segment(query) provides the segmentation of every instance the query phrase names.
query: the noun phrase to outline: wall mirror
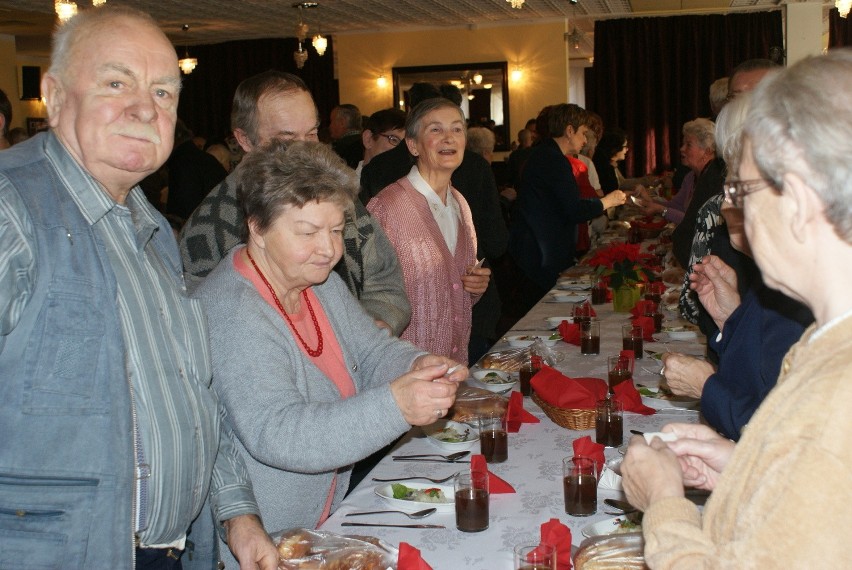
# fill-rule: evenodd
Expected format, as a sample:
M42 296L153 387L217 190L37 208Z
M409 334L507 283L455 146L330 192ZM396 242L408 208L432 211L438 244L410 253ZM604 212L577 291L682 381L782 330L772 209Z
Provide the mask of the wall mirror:
M426 82L437 84L455 84L462 92L462 108L471 126L484 125L490 121L495 133L496 142L495 151L507 151L513 136L508 130L510 125L509 114L509 92L507 70L507 62L481 62L477 63L406 67L396 67L392 68L394 101L397 107L403 110L408 110L408 91L413 83Z

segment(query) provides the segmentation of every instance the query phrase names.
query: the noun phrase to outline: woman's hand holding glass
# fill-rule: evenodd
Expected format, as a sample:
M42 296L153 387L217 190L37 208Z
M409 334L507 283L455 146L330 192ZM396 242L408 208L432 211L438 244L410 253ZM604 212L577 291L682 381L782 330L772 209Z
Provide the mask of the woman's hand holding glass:
M448 409L453 405L458 385L457 381L441 381L449 368L445 362L440 364L425 366L415 369L391 382L390 386L392 394L405 420L412 425L428 425L446 414ZM450 378L455 377L462 369L454 371ZM466 367L463 372L466 376Z
M488 286L490 280L491 270L485 267L477 267L473 265L468 268L466 274L461 277L464 289L467 292L476 295L480 295L484 293Z
M701 398L704 385L711 374L715 373L715 366L703 360L690 356L678 353L664 353L663 358L665 379L668 386L674 394L694 398Z
M737 276L733 269L716 256L711 255L703 257L700 263L696 263L690 276L690 286L698 295L700 301L721 331L727 319L742 302L737 287Z

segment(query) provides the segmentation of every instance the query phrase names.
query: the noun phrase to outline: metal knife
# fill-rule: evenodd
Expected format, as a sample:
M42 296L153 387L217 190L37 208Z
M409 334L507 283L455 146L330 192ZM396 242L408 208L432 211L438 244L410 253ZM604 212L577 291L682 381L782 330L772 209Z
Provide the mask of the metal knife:
M426 529L442 529L447 528L443 525L429 524L391 524L369 523L343 522L340 526L350 526L373 527L407 528Z
M632 506L629 502L623 501L608 498L604 499L604 503L610 506L620 510L626 514L632 512L637 511L636 507Z
M464 463L468 464L471 462L468 460L448 460L444 459L414 458L393 458L393 462L436 462L443 463L460 464Z

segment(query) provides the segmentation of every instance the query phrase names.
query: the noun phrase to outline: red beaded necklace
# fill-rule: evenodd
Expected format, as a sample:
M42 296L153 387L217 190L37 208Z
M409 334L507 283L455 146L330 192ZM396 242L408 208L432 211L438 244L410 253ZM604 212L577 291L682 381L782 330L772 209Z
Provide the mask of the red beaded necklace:
M297 330L276 294L273 288L263 273L258 266L247 248L245 250L249 260L274 299L276 305L285 318L297 338L306 351L310 356L315 358L320 356L323 351L323 337L316 316L305 289L302 294L312 320L318 339L318 345L315 350L310 348Z

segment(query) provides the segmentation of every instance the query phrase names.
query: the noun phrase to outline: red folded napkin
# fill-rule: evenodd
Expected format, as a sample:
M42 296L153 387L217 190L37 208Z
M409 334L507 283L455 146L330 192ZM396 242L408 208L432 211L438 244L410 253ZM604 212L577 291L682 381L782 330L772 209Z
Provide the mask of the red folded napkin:
M621 382L613 388L615 394L614 399L622 403L624 411L628 411L645 415L652 415L656 413L653 408L646 406L642 403L641 396L634 386L632 382Z
M548 544L554 546L557 554L557 570L571 570L572 566L571 561L571 551L572 537L570 529L558 520L554 518L541 525L541 543Z
M634 317L638 317L645 316L646 307L650 304L654 304L654 302L649 300L639 300L630 311Z
M631 319L634 325L641 326L643 333L643 340L647 342L654 342L653 335L655 331L655 325L653 317L642 316L638 316Z
M416 548L405 542L400 542L397 566L398 570L432 570L431 566L424 561L421 556L420 551Z
M497 494L516 493L515 489L507 482L489 471L483 454L476 454L471 456L471 472L487 472L489 479L489 494Z
M562 408L577 409L594 409L596 401L605 397L608 391L607 383L603 380L598 378L569 378L551 367L545 366L531 379L531 386L541 399L553 406Z
M507 408L506 417L508 432L513 433L519 432L520 424L525 423L540 423L539 419L524 409L523 402L523 396L520 392L512 391Z
M633 350L620 350L619 356L629 359L629 365L631 373L632 374L634 370L635 362L635 355Z
M579 324L567 322L563 320L559 325L558 330L564 342L578 346L581 344L580 328Z
M644 217L643 219L632 222L639 227L645 229L656 229L664 227L667 223L667 220L663 219L656 219L653 217Z
M573 451L575 457L585 457L590 458L596 461L598 465L598 472L602 471L605 460L604 452L605 446L592 441L591 436L585 436L573 441Z

